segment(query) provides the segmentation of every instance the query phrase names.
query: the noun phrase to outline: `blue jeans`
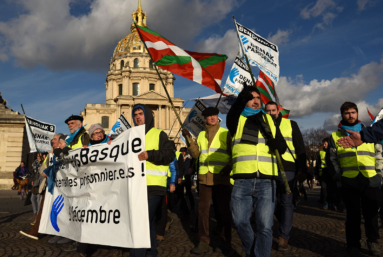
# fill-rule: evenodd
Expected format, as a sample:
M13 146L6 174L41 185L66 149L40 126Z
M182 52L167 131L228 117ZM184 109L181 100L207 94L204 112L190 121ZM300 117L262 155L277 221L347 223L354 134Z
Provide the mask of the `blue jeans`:
M156 233L156 228L155 215L157 208L161 202L161 201L164 196L154 195L148 197L148 204L149 218L150 232L151 248L149 249L143 248L139 248L131 249L129 255L130 253L130 257L141 257L152 256L154 257L158 256L157 246Z
M277 201L277 205L276 216L279 222L278 236L284 238L285 240L289 240L289 235L292 227L293 217L293 209L294 211L293 202L293 193L286 194L285 186L282 178L280 172L277 181L277 193L279 197ZM295 172L285 171L289 186L292 192L294 186Z
M244 251L246 252L246 256L269 257L271 253L272 241L272 234L273 218L275 206L276 192L276 184L274 180L266 179L253 178L251 179L236 179L233 187L230 204L234 226L242 242ZM257 234L256 240L250 223L250 219L253 208L255 213L255 220L257 227L256 236Z

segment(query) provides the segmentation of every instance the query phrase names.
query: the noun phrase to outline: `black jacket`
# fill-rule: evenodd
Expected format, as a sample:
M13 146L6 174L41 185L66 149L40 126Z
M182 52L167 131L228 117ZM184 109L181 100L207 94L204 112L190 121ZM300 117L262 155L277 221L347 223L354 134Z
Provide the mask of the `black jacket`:
M292 133L292 137L293 143L295 150L297 160L294 162L285 161L282 157L282 163L285 170L286 171L302 172L307 173L306 156L306 152L304 143L302 135L300 130L296 122L291 120ZM278 117L275 121L275 126L279 127L282 119L282 115L280 113ZM290 154L289 149L285 151L289 154Z
M173 161L175 157L175 153L174 148L172 142L168 140L166 133L162 131L160 134L159 143L159 150L153 150L147 151L148 155L147 161L149 161L157 165L169 165ZM152 128L154 127L154 120L151 109L146 105L140 104L134 106L132 112L132 118L134 115L134 109L140 108L144 110L145 118L145 134ZM166 188L159 186L148 186L148 196L153 195L166 195ZM133 119L135 126L137 126L136 122L135 124L134 118Z

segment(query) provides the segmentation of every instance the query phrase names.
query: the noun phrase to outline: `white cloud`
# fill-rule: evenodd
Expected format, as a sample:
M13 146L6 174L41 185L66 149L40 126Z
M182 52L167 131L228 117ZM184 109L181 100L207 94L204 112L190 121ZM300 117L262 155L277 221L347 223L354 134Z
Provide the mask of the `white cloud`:
M277 45L284 44L282 43L287 43L289 41L289 37L291 33L291 31L289 30L282 30L278 29L277 33L272 36L271 37L271 33L269 34L267 39L273 43Z
M378 1L368 0L357 0L358 10L358 11L362 11L364 10L368 7L370 7L376 4L377 2Z
M316 4L313 7L312 4L307 5L304 9L302 9L300 14L303 19L309 19L312 17L316 17L320 15L326 11L326 10L331 9L336 7L336 3L334 1L330 0L317 0Z
M196 47L196 51L214 53L224 54L228 55L229 58L228 58L227 62L232 61L234 60L238 52L238 47L239 47L236 30L232 29L231 29L226 32L224 36L214 35L213 35L207 39L203 40L198 43Z
M137 8L137 0L95 0L91 2L89 13L78 17L72 16L70 12L70 4L73 0L19 0L18 3L24 8L25 12L17 17L6 22L0 22L0 36L5 39L0 42L0 60L5 61L14 56L17 65L27 68L34 68L40 65L46 66L53 70L105 70L108 66L109 59L117 42L130 32L131 18L131 12ZM195 36L199 35L203 28L219 22L238 5L237 0L227 0L224 5L220 0L203 1L199 0L192 1L184 0L170 0L166 1L142 1L142 7L148 16L147 22L150 28L156 31L182 47L187 48Z
M371 105L363 101L356 102L356 103L358 107L358 112L359 116L358 117L361 122L367 126L371 124L370 116L368 114L367 109L370 111L373 116L376 116L381 109L383 105L383 98L380 98L376 104L375 105ZM336 130L341 119L341 115L339 114L335 114L331 117L326 119L323 126L326 130L330 131L334 131Z
M286 109L290 109L292 118L311 114L315 112L338 113L341 104L346 101L356 102L360 101L371 91L382 85L383 79L383 59L380 63L372 62L361 67L357 73L346 77L335 78L331 80L323 80L319 81L315 79L306 84L301 81L296 81L285 77L281 77L278 83L277 88L278 95L282 104Z

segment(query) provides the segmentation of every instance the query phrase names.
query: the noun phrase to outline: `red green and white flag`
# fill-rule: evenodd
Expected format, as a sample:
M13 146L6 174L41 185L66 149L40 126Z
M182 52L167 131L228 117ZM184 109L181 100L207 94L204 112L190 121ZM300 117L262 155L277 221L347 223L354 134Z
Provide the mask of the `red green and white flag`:
M271 101L275 102L278 104L280 113L281 113L283 118L288 118L290 110L287 110L282 107L279 101L278 97L276 93L275 86L271 79L261 71L260 72L258 78L256 82L256 86L259 90L261 94L261 99L264 105Z
M370 111L369 111L367 107L368 116L369 114L371 122L373 122L375 118L374 115L372 115Z
M144 41L153 60L158 67L199 83L214 90L218 93L222 93L220 86L225 66L226 60L228 56L214 53L200 53L187 51L180 48L159 34L142 26L136 25L138 31L142 41Z

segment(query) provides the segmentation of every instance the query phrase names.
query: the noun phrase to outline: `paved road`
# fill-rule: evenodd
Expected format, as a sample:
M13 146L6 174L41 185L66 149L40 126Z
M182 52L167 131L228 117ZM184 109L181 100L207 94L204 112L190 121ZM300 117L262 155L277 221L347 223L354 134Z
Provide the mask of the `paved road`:
M309 201L301 201L295 211L294 218L293 228L291 233L290 246L288 250L284 252L280 252L276 251L276 232L278 223L275 219L274 230L274 242L271 256L345 256L345 235L344 228L345 214L327 210L322 210L317 202L320 188L316 188L308 192ZM23 202L16 198L8 198L4 195L12 196L12 193L0 192L0 256L72 256L74 253L62 251L66 246L51 245L46 242L52 237L48 235L44 235L38 241L27 238L18 233L20 231L31 228L27 219L32 215L30 206L23 206ZM195 256L189 252L198 242L196 233L191 231L190 225L193 221L195 214L193 213L189 221L182 221L176 214L172 213L171 216L174 220L168 232L165 236L165 240L159 244L159 256L169 256L173 257L182 256ZM245 256L237 233L233 229L233 239L232 246L235 251L227 256ZM106 249L94 246L91 250L91 256L107 256L111 253ZM362 246L364 250L360 256L368 256L367 249L365 242L365 237L363 234L362 239ZM217 236L213 235L211 243L213 246L219 242ZM204 256L225 256L225 255L212 252ZM211 228L214 229L215 223L214 217L211 220ZM124 256L129 256L129 252L125 249ZM383 245L383 240L379 240L382 247Z

